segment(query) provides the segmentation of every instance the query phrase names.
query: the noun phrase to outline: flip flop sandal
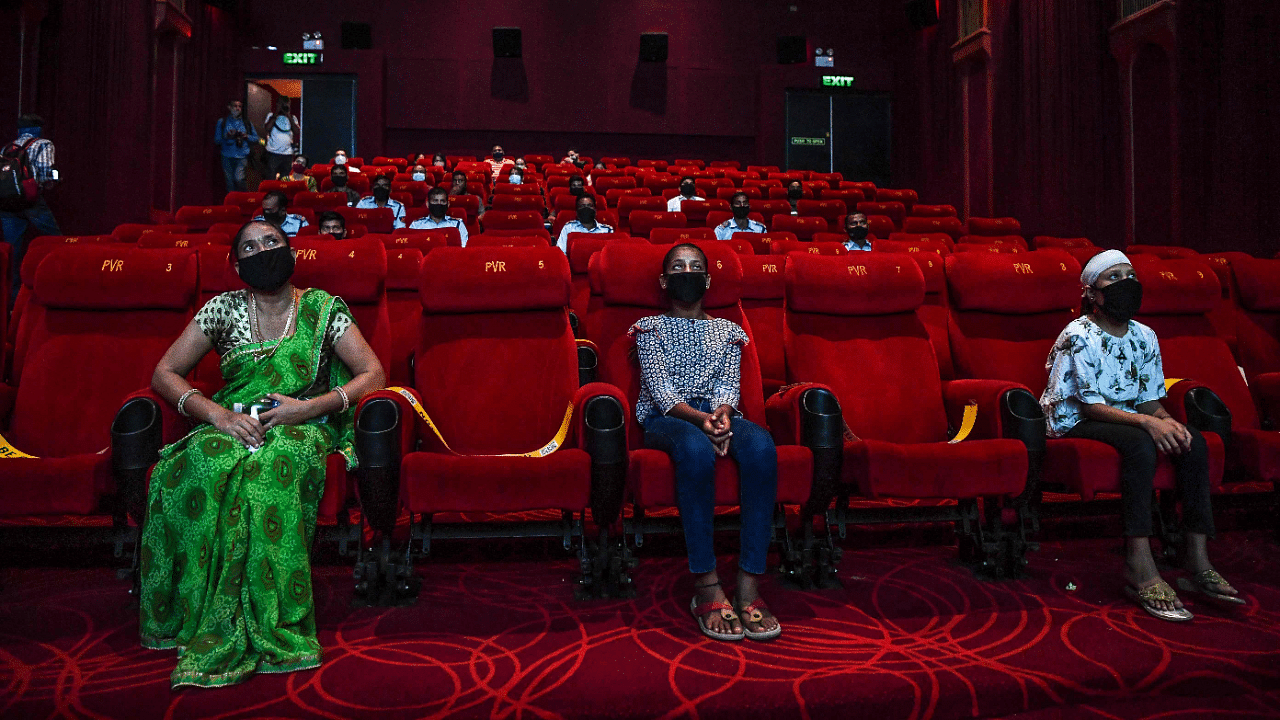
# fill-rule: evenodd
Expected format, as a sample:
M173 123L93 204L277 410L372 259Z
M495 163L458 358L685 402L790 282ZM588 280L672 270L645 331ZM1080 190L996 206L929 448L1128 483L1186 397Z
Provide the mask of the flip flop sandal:
M711 630L703 620L703 616L714 611L720 611L721 617L727 622L738 621L738 617L729 603L721 601L715 601L698 605L696 596L691 599L690 609L697 622L702 633L710 638L723 641L741 641L744 637L744 633L722 633Z
M1176 593L1166 582L1160 581L1154 585L1139 589L1127 584L1125 588L1125 594L1149 614L1156 618L1172 622L1183 622L1192 620L1194 617L1192 613L1184 608L1172 610L1167 610L1156 606L1154 602L1171 602L1177 599Z
M750 622L756 624L762 623L764 616L759 610L768 608L763 599L757 599L739 611L741 617ZM742 623L744 635L749 639L760 641L773 639L781 635L782 629L780 622L773 630L759 631L753 631L747 628L746 621Z
M1179 577L1177 581L1179 588L1184 591L1201 595L1212 600L1233 605L1246 605L1247 601L1238 595L1231 595L1217 592L1208 588L1213 585L1229 585L1225 579L1214 570L1210 569L1193 574L1191 578Z

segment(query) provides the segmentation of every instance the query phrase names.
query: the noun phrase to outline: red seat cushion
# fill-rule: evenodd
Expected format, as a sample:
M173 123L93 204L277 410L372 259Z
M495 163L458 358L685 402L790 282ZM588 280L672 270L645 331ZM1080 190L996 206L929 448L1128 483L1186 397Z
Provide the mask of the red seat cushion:
M868 439L844 445L843 480L856 486L861 494L868 497L959 498L1020 493L1025 486L1028 463L1025 446L1019 440L1005 439L969 441L953 444L943 442L908 444Z
M402 465L404 505L411 512L425 513L483 511L494 512L514 512L552 508L578 512L587 507L590 501L590 457L585 451L574 448L563 448L545 457L464 457L434 452L417 452L408 454Z

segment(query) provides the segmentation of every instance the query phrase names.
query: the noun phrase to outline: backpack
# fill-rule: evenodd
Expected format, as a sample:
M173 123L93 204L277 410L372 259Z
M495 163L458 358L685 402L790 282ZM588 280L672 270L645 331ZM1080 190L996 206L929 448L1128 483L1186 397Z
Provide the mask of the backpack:
M27 151L38 138L31 138L21 145L13 142L0 153L0 209L11 210L20 210L31 206L39 196L39 186Z

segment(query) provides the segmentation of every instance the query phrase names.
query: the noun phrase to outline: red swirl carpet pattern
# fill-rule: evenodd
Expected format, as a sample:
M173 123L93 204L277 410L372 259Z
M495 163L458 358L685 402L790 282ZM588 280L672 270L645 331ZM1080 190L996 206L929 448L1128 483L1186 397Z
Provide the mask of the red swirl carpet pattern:
M691 584L678 550L644 558L636 575L639 597L629 601L574 602L571 559L538 546L486 560L459 549L417 566L424 583L419 603L407 609L352 609L348 567L331 564L317 566L315 588L324 663L317 671L259 676L231 689L169 691L173 654L138 647L136 609L113 569L9 568L0 573L0 715L7 717L247 717L704 718L940 718L997 716L1119 718L1280 717L1280 575L1270 534L1260 531L1227 532L1215 545L1219 567L1252 601L1244 611L1218 610L1189 599L1197 620L1180 626L1154 620L1121 598L1116 539L1046 541L1023 581L986 583L951 561L954 548L849 549L842 560L843 591L788 591L769 581L764 590L786 631L776 643L719 643L702 638L687 611Z

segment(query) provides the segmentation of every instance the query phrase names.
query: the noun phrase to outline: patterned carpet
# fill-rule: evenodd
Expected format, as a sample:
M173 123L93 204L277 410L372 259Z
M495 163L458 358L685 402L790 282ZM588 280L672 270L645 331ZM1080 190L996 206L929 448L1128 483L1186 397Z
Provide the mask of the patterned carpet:
M1280 574L1269 533L1254 530L1228 532L1213 545L1219 567L1252 601L1244 611L1219 610L1191 601L1195 622L1177 626L1152 619L1120 597L1118 539L1067 539L1044 543L1023 581L986 583L952 561L953 547L870 547L852 534L841 568L845 589L801 592L766 583L765 592L786 630L775 643L719 643L701 638L687 610L692 587L676 540L647 543L636 577L639 596L631 601L575 602L570 581L575 564L550 542L440 544L438 555L417 568L424 581L419 603L407 609L352 609L348 569L337 563L317 565L315 591L326 663L316 671L256 677L234 689L169 691L173 655L138 647L136 611L115 571L93 557L0 570L0 715L7 717L300 717L653 718L664 717L877 718L1024 717L1280 717Z

